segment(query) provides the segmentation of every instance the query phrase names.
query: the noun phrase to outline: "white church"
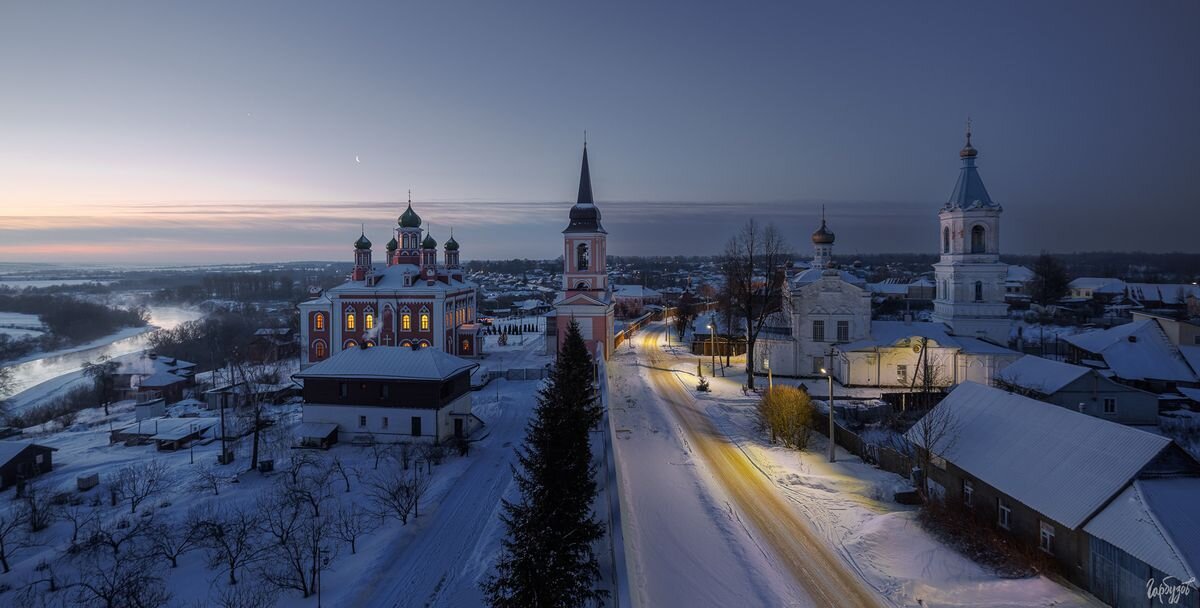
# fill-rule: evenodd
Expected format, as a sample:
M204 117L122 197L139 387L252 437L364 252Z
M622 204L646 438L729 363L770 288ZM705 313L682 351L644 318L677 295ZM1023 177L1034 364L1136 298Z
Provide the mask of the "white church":
M932 321L871 321L871 294L863 280L836 267L831 257L835 238L823 216L820 228L812 235L814 254L812 267L790 278L780 311L762 331L755 368L760 373L800 377L824 376L827 369L842 385L899 388L954 385L968 380L988 384L1001 369L1022 356L1006 347L1012 327L1004 297L1008 265L999 261L999 229L1001 206L990 199L974 163L979 152L972 147L968 129L966 145L959 154L963 164L953 194L940 211L939 260L935 265L936 291Z

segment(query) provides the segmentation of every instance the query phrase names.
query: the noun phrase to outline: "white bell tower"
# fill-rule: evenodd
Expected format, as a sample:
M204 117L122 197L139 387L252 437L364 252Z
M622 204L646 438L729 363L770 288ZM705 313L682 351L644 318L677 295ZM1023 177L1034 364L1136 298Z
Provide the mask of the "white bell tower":
M936 286L933 320L946 324L953 335L982 338L1000 345L1007 345L1011 328L1004 288L1008 265L999 261L999 235L1001 206L990 199L974 163L978 153L971 145L970 123L968 123L965 146L960 153L963 164L954 192L939 213L940 224L939 241L940 261L935 264Z

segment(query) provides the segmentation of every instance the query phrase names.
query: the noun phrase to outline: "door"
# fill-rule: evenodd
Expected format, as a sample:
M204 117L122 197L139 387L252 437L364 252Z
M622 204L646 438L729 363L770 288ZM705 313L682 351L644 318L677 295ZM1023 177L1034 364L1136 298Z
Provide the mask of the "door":
M463 433L464 427L462 418L454 418L454 434L457 439L463 437Z
M421 417L417 416L413 416L411 419L411 435L416 436L421 436L422 432Z

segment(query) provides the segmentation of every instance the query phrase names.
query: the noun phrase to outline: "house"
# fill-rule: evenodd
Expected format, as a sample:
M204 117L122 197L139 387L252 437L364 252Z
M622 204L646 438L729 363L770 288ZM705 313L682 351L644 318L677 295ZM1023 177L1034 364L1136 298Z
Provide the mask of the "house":
M990 384L1001 370L1021 357L1019 353L980 338L952 335L942 323L903 321L871 321L868 336L850 342L831 345L833 373L844 385L906 388L925 385L926 379L932 387L946 387L968 381Z
M613 292L616 307L627 317L636 317L641 315L645 306L652 304L663 305L663 294L656 290L639 285L619 284L613 284Z
M53 467L52 456L57 449L27 441L0 441L0 491L32 478L51 471Z
M142 420L110 432L110 443L124 442L133 445L139 445L153 441L159 451L172 451L186 447L192 442L217 435L212 430L219 427L220 419L216 417L162 417Z
M1109 301L1125 294L1125 285L1124 281L1114 278L1090 277L1080 277L1071 281L1068 285L1069 297L1076 299L1087 300L1097 299L1103 301Z
M412 441L430 441L437 443L467 436L472 419L470 375L478 364L433 348L393 347L386 346L360 347L341 351L293 376L303 382L303 423L317 423L306 427L324 432L322 437L302 437L302 443L310 443L314 440L330 442L353 440L389 442ZM335 437L328 434L328 424L337 424Z
M298 333L290 328L259 328L255 332L247 347L247 357L251 363L260 363L277 361L299 355Z
M115 358L117 367L114 378L114 386L121 390L127 398L144 399L141 395L157 393L169 403L173 403L182 399L187 389L195 385L195 363L147 352L143 352Z
M185 389L195 384L193 378L180 376L170 372L160 371L146 377L135 379L136 384L134 388L138 394L148 394L161 396L167 403L174 403L183 399Z
M1007 271L1004 284L1005 296L1006 300L1021 300L1029 298L1029 286L1037 275L1030 269L1021 265L1009 265Z
M1069 346L1068 361L1110 370L1114 379L1129 385L1159 393L1175 390L1178 385L1195 386L1199 380L1196 372L1178 345L1174 344L1165 330L1159 317L1141 315L1132 322L1107 329L1091 331L1064 337Z
M1070 580L1094 591L1110 582L1092 575L1093 536L1084 528L1137 481L1187 477L1192 484L1200 482L1200 463L1168 438L979 384L966 382L956 388L927 415L951 421L950 430L941 436L922 437L920 421L905 435L919 450L930 449L933 464L927 472L932 495L976 513L979 522L987 522L1009 533L1015 542L1041 550L1055 561ZM1138 539L1105 535L1122 550L1136 554ZM1121 526L1137 526L1139 522L1122 516ZM1187 572L1172 568L1167 574L1187 577ZM1194 531L1178 540L1193 537Z
M1001 388L1089 415L1127 425L1142 425L1158 427L1159 398L1156 394L1116 382L1096 369L1043 358L1032 355L1027 355L999 371L994 384Z

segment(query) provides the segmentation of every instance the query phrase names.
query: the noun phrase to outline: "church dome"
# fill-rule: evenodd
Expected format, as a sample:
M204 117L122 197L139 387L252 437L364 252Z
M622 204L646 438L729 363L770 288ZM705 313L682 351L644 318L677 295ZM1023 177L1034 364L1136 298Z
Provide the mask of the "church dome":
M398 243L394 237L387 243L387 251L395 251L398 247Z
M459 249L459 245L452 235L444 245L444 249L451 251L456 251Z
M964 148L960 152L960 158L973 158L977 156L978 152L970 143L968 138L968 141Z
M437 243L435 239L428 233L423 240L421 245L423 249L436 249Z
M410 202L406 210L398 219L398 223L401 227L408 228L416 228L421 226L421 219L417 213L412 208Z
M354 247L359 250L370 249L372 245L371 241L366 237L364 232L354 243Z
M835 239L835 234L827 228L825 221L823 220L820 228L812 234L812 242L815 244L833 244Z

